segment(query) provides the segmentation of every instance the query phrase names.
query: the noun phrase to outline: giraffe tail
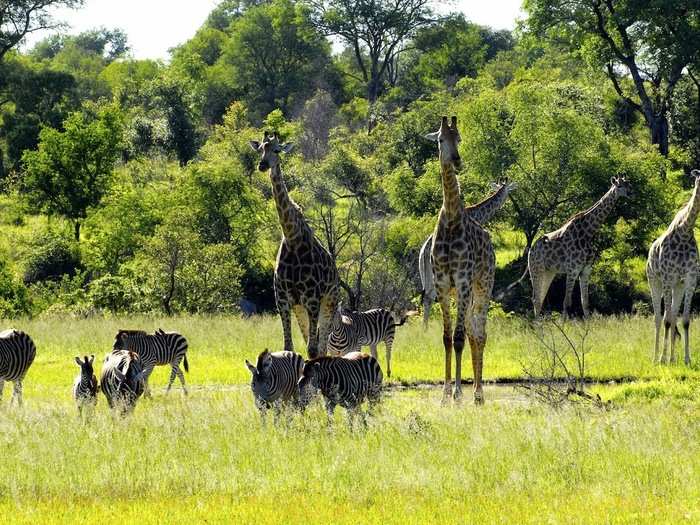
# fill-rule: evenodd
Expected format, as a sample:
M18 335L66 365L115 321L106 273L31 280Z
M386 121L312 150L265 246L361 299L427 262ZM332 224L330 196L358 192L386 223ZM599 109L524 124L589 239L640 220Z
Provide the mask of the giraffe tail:
M401 317L399 322L392 325L395 327L402 326L407 320L410 317L418 315L420 313L416 310L412 310L405 312Z
M515 281L502 290L498 293L494 295L494 300L500 301L514 288L518 285L525 279L528 274L529 270L529 261L525 267L523 274ZM529 253L529 249L528 252L525 254L526 260Z

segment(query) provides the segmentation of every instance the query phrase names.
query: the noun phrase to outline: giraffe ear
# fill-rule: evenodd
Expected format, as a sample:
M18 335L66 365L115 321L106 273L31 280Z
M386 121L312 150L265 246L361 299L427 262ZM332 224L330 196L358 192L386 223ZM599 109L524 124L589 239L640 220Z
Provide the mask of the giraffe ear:
M424 138L428 140L433 142L437 142L438 140L439 132L434 132L424 135Z
M691 176L697 179L700 179L700 170L698 169L693 169L691 172Z
M260 143L261 142L252 140L248 142L250 146L255 152L259 151L260 145Z
M294 148L294 144L290 142L286 143L285 143L280 146L280 151L286 154L290 153L292 152Z

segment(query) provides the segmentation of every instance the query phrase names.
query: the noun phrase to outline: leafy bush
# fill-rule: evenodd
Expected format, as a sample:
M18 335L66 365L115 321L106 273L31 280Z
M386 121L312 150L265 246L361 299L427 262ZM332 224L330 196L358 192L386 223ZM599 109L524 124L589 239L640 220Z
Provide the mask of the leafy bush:
M8 268L5 261L0 261L0 317L5 318L12 318L23 315L28 315L31 311L31 302L28 295L26 287L22 283L16 282Z
M78 245L64 236L46 232L33 242L34 248L26 259L26 265L23 280L27 285L47 280L59 280L63 275L74 276L81 267Z

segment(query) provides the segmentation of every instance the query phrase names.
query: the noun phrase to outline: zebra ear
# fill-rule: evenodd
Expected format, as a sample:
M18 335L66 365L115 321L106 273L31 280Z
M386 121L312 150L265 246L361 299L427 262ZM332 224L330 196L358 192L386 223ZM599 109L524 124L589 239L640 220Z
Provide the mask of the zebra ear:
M89 361L90 365L91 364L94 362L95 356L93 355L91 355Z
M80 358L78 357L80 356L76 356L75 359L75 363L76 361L77 365L82 367L82 363L83 364Z
M245 360L246 367L247 367L250 372L254 375L258 374L257 373L257 368L251 364L248 360Z

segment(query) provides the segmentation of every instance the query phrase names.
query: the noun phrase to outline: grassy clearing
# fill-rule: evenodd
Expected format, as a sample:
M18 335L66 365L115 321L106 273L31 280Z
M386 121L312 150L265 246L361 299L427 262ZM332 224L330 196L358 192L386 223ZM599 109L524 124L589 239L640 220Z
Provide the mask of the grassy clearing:
M4 451L0 479L0 508L4 523L103 523L110 518L142 523L242 522L271 523L446 523L463 522L540 523L545 522L608 523L697 522L700 518L698 473L700 469L700 420L696 405L668 407L656 403L605 412L554 412L500 397L490 388L491 403L483 407L440 407L438 389L390 395L367 431L349 432L340 412L331 431L319 406L302 418L297 416L288 427L262 426L245 387L227 389L198 389L188 398L158 394L153 401L142 401L131 419L119 422L106 413L103 399L93 423L80 425L69 401L34 401L31 410L8 412L0 421L0 447Z
M646 379L638 383L597 385L595 390L614 403L610 411L568 410L557 412L531 404L511 388L487 386L485 407L440 405L440 388L390 391L368 430L349 431L339 409L333 429L328 428L320 405L283 427L263 426L254 408L243 360L253 358L265 346L278 350L281 333L278 318L140 318L124 319L39 319L11 324L32 334L40 351L26 381L24 410L8 409L7 394L0 410L0 515L3 523L103 523L111 519L126 523L390 523L467 522L504 523L696 523L700 521L700 410L700 374L697 368L651 366L648 358L654 323L645 318L597 319L591 322L589 372L600 380L632 375ZM154 375L154 400L141 400L131 419L114 420L101 396L94 420L86 426L78 421L69 388L78 369L72 361L74 355L94 353L100 362L118 328L159 328L179 330L190 339L190 397L162 392L169 372L160 367ZM394 353L395 381L440 381L442 366L440 327L435 321L426 332L417 321L399 330ZM499 318L490 321L486 377L519 377L520 363L537 342L519 319Z
M110 349L118 328L142 328L150 331L158 327L179 331L187 337L190 344L189 358L191 369L186 378L189 383L202 385L239 384L249 381L249 373L243 365L245 358L253 360L265 347L280 351L282 336L278 317L266 316L248 320L235 317L178 317L166 319L145 317L76 319L70 318L53 318L6 322L5 326L11 325L26 331L34 338L38 348L37 358L27 377L25 388L28 398L52 396L58 392L66 396L77 369L72 359L75 355L96 354L98 363ZM653 321L643 317L597 318L590 322L588 375L603 382L630 376L643 379L668 380L690 378L700 379L700 369L694 364L690 369L684 366L660 367L652 365ZM440 322L434 320L426 332L417 319L398 330L393 355L394 382L438 381L442 379L443 357ZM524 322L516 318L497 318L489 320L484 374L486 379L517 378L522 375L522 363L529 359L538 340ZM155 386L165 384L170 373L163 367L158 367L152 376ZM691 329L693 348L700 350L700 333ZM301 351L305 348L296 326L294 330L296 348ZM465 375L472 376L466 353ZM380 363L385 363L384 350L380 347ZM696 364L700 356L696 352Z

